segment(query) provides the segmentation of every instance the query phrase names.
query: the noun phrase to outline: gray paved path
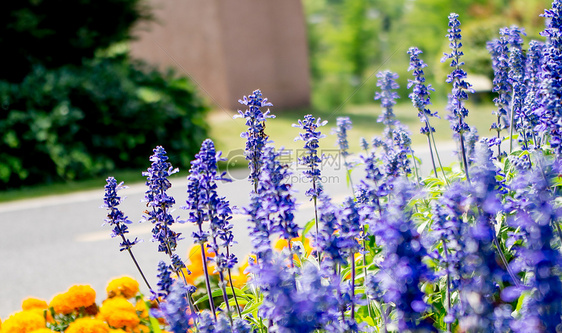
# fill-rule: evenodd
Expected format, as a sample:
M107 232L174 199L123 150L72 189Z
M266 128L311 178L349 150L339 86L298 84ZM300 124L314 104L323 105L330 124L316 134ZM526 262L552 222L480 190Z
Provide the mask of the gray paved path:
M97 291L99 301L105 298L105 288L108 281L116 276L129 275L141 281L140 276L127 253L118 251L119 240L110 238L110 226L102 226L106 211L100 207L103 203L103 187L99 190L0 204L0 262L2 266L0 276L0 318L5 319L9 314L19 310L23 299L30 296L41 298L48 302L55 294L65 291L73 284L89 284ZM158 262L166 257L157 252L157 245L150 241L151 226L145 223L139 223L144 206L142 202L145 186L137 183L119 194L126 197L121 207L133 222L130 235L145 240L132 249L151 283L156 285L156 267ZM337 168L337 162L331 166L325 166L322 171L326 181L325 188L338 203L351 194L346 185L345 170ZM246 180L242 179L229 183L220 183L219 194L227 196L233 206L245 206L251 188ZM233 219L235 238L238 242L233 252L242 258L250 249L246 218L237 214ZM302 180L298 172L294 181L300 207L296 218L301 225L313 216L312 205L303 195L309 184ZM175 215L186 217L185 211L178 208L185 203L187 181L183 177L174 179L170 192L177 200ZM193 244L191 239L192 225L178 225L173 229L184 234L185 239L179 243L177 253L185 258L189 247ZM439 144L440 154L446 166L456 159L452 154L454 147L451 143ZM426 147L415 147L416 155L426 162L422 167L422 175L428 175L430 164ZM234 178L243 178L246 170L238 170L233 173ZM358 179L363 173L360 166L353 173L353 179ZM146 291L141 283L141 290Z

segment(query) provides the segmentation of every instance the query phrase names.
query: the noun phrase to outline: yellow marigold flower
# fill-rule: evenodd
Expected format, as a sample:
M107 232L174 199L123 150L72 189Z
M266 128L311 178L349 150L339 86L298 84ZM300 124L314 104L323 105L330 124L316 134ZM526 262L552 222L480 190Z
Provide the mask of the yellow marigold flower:
M187 269L192 273L188 275L185 269L183 270L187 283L195 285L195 280L199 277L204 275L204 269L202 263L201 246L198 244L194 244L188 252L188 256L189 264L186 263ZM212 257L216 254L209 252L209 248L205 248L206 258ZM214 266L207 264L208 271L210 275L214 274Z
M107 299L102 305L100 311L100 317L108 323L111 327L132 329L140 324L140 319L136 312L135 307L127 299L120 297L114 297L116 298Z
M30 297L30 298L25 299L22 303L22 310L39 309L47 309L48 305L46 301L39 299Z
M139 315L140 318L148 319L149 318L148 307L144 300L141 299L137 301L135 305L135 310Z
M72 313L74 311L74 307L70 305L70 301L68 298L68 294L66 293L62 293L54 296L52 300L50 301L49 306L53 308L54 312L57 314L62 314L64 315Z
M82 307L87 308L95 303L96 295L95 290L91 286L87 285L74 285L67 291L69 304L76 309L78 309Z
M144 325L138 325L137 327L133 329L133 333L150 333L150 328L148 326Z
M26 333L31 332L37 329L46 327L45 319L40 315L33 311L21 311L11 315L8 319L6 319L2 326L2 333Z
M121 328L117 329L110 328L109 331L109 333L125 333L127 332L122 329Z
M249 265L250 258L251 258L255 261L257 256L253 255L247 255L244 260L243 264L238 267L238 274L234 274L234 272L233 271L232 278L234 287L238 288L242 288L247 282L249 278L249 276L247 272L246 274L246 270Z
M53 333L55 332L48 328L41 328L30 332L31 333Z
M288 247L288 243L286 239L283 238L279 238L281 239L278 239L274 246L275 250L282 251L283 249ZM305 238L305 240L303 244L304 248L304 251L306 255L307 256L311 254L313 248L311 247L309 238ZM296 237L291 240L292 242L297 241L301 242L302 241L302 237Z
M126 298L131 298L135 296L139 291L139 284L136 280L132 278L127 276L122 276L124 277L117 278L110 281L106 289L109 298L110 298L122 295Z
M69 325L65 332L66 333L109 333L109 329L108 325L101 320L89 317L83 317L77 319Z

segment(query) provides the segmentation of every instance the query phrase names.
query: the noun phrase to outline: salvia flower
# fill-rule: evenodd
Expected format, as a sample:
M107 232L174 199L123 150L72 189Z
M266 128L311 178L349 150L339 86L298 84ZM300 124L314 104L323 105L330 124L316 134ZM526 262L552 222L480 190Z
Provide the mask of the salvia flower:
M376 86L380 87L380 92L375 92L374 100L380 100L382 108L383 108L382 113L376 121L381 122L385 125L385 137L390 138L392 134L392 127L397 123L396 117L393 111L393 107L396 103L396 101L399 97L395 90L399 88L399 85L394 81L398 78L398 74L387 70L376 73L379 79Z
M155 297L160 297L165 298L169 295L171 287L173 283L173 279L171 277L171 267L164 262L165 261L160 261L158 265L158 272L157 276L159 280L157 283L158 289L157 293L156 293Z
M525 115L524 130L531 136L528 139L532 138L535 147L540 146L539 138L535 130L538 124L538 117L536 111L539 109L541 101L540 91L540 87L542 79L542 67L544 43L533 40L529 42L529 47L527 51L525 75L526 75L525 79L527 91L523 108L524 109L523 114Z
M251 95L242 97L244 98L238 102L249 107L243 112L238 109L238 114L233 118L245 118L248 130L242 133L241 137L247 139L246 143L245 154L246 158L249 162L250 175L249 177L252 183L255 187L261 167L261 157L263 149L268 142L268 137L265 133L265 123L268 118L276 118L270 113L269 109L264 112L261 109L262 107L273 106L267 99L262 97L263 96L260 90L255 90Z
M420 282L431 280L433 277L431 272L422 260L426 254L426 250L412 220L412 213L408 205L414 194L412 185L402 178L397 178L393 184L392 199L378 222L373 226L378 243L383 245L384 259L380 266L381 270L376 274L376 280L384 293L383 297L385 301L394 303L397 310L396 319L399 331L421 329L429 325L424 322L420 322L422 315L429 307L424 300L424 294L420 289Z
M484 216L477 219L473 225L469 227L467 232L464 236L465 248L464 247L465 255L461 268L463 278L459 287L460 293L460 309L458 310L459 320L459 328L464 331L471 332L477 332L486 331L497 322L497 313L495 310L497 306L494 297L499 290L498 285L503 283L506 279L506 273L498 264L496 258L493 243L493 233L495 232Z
M349 155L348 148L349 150L349 145L347 137L348 137L348 131L352 129L352 123L349 117L337 117L336 122L337 120L337 127L332 130L337 136L337 144L340 148L340 152L343 157L347 157Z
M408 89L413 87L413 91L409 95L410 98L414 106L418 111L418 116L424 124L420 131L421 134L428 135L436 130L429 124L429 117L438 117L437 112L431 112L427 106L431 104L430 99L430 92L435 90L429 85L425 85L425 77L423 69L428 66L418 56L423 52L416 47L411 47L408 51L410 58L410 65L407 71L413 71L414 80L409 79L407 87Z
M198 230L192 233L196 243L205 243L208 239L209 233L203 230L202 224L206 221L210 221L214 223L211 227L217 229L226 227L229 217L230 209L224 199L219 197L216 191L217 187L216 182L220 180L228 181L224 174L218 174L217 167L217 161L220 160L221 152L217 153L212 140L206 139L202 144L199 152L191 163L190 173L188 177L188 185L186 205L182 208L189 211L188 222L194 223L198 226ZM218 207L224 213L225 217L221 219L217 214Z
M299 136L295 138L295 141L302 140L306 143L304 145L305 153L299 158L298 163L308 168L302 172L311 182L312 186L305 194L313 199L317 198L322 191L321 180L321 174L320 165L322 161L321 156L318 156L319 140L325 137L318 129L318 128L327 124L327 121L323 121L319 118L317 119L309 114L310 115L305 115L303 120L298 120L298 124L291 125L301 129L305 132L299 134Z
M449 112L450 110L449 120L451 124L451 128L458 136L460 140L461 158L464 168L466 177L470 183L470 178L468 170L468 158L466 154L463 133L469 131L469 127L465 120L468 115L468 111L464 104L468 97L468 92L473 93L473 89L471 88L471 84L466 81L467 73L461 68L464 64L460 58L464 55L461 49L462 45L461 40L462 39L460 26L459 15L452 12L449 16L449 27L447 36L450 42L449 46L452 50L450 54L445 53L441 61L444 62L449 59L451 60L450 67L454 68L445 81L453 85L451 94L449 96Z
M288 183L291 173L287 165L280 164L280 157L284 152L276 152L273 147L265 147L262 162L263 167L260 177L259 192L258 196L262 199L264 209L268 212L268 220L270 234L280 233L281 237L288 241L298 236L300 227L294 221L294 215L296 208L296 199L294 198L290 183Z
M510 226L521 229L524 242L517 248L516 264L519 271L527 272L527 290L526 301L523 306L521 319L512 325L516 332L525 332L528 323L537 323L542 329L536 331L555 332L561 324L562 306L562 284L557 274L560 270L562 263L562 257L559 251L552 246L555 236L550 224L557 224L562 216L562 212L555 202L555 197L550 189L552 184L551 179L557 176L556 168L543 162L538 168L522 172L514 178L510 186L515 193L513 203L516 213L510 222Z
M462 45L461 40L462 39L460 25L458 18L459 14L453 13L449 14L449 27L447 36L450 42L451 54L444 53L444 57L440 60L444 62L449 59L451 60L450 67L453 68L452 72L447 76L446 83L453 83L452 94L452 99L450 100L452 116L457 120L457 124L454 125L452 129L459 134L469 129L464 119L468 114L468 110L465 108L464 103L468 98L467 92L473 92L470 84L465 79L467 78L467 74L461 67L465 64L460 59L464 54L461 49Z
M151 165L143 175L147 177L146 185L149 187L145 194L145 199L148 208L145 212L144 220L151 222L153 225L152 234L153 232L153 241L158 242L158 251L171 255L175 249L178 241L181 234L171 230L170 226L176 221L171 214L171 208L175 203L175 199L166 192L171 186L168 177L177 172L177 168L174 169L168 159L167 154L163 147L159 146L153 150L154 154L150 157Z
M537 114L539 117L539 124L535 129L543 136L548 136L550 145L559 156L562 152L562 66L562 2L555 0L552 4L552 9L546 10L542 16L547 18L547 28L540 34L547 38L546 46L543 53L544 59L541 89L542 101L542 107L537 110Z
M497 121L491 125L491 130L497 131L497 136L501 139L500 132L509 126L508 110L511 103L511 90L512 90L508 75L509 71L509 42L507 37L503 35L499 38L487 43L487 48L491 55L492 59L492 67L494 71L494 75L492 92L495 92L499 95L493 99L497 109L493 111L493 114L497 116Z
M333 287L322 283L322 276L316 265L308 264L303 267L301 277L297 283L295 276L285 264L285 260L277 260L270 264L262 267L258 282L265 296L259 311L266 318L270 319L273 326L272 329L277 332L313 332L320 329L328 329L328 331L334 331L333 325L337 325L337 316L334 310L337 308Z
M509 76L513 86L512 109L512 118L511 131L516 130L521 134L523 144L523 148L527 148L527 144L525 128L526 118L523 105L526 97L525 76L525 60L522 51L518 48L512 48L510 53L509 62L510 67Z
M165 302L162 302L159 307L161 312L172 332L177 333L184 333L190 330L192 326L190 323L194 316L188 311L189 307L189 303L187 299L188 289L186 285L180 280L176 280L169 289L169 294L166 298Z
M318 236L315 240L315 245L323 255L323 265L332 266L335 264L342 264L346 263L346 253L343 252L343 239L337 234L339 223L340 215L340 208L332 203L330 197L325 194L321 194L319 198L319 212L320 230Z
M123 241L120 245L120 251L127 250L139 242L137 238L132 241L123 236L129 232L127 225L132 223L118 207L122 201L122 198L118 196L118 191L125 188L122 181L119 185L114 177L108 177L106 181L107 183L105 187L104 203L103 207L109 211L105 222L113 227L111 237L121 236Z

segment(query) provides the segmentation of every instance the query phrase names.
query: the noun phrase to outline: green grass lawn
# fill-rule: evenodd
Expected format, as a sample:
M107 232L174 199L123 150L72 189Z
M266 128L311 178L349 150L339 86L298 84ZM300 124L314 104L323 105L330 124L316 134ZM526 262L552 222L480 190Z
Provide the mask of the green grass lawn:
M363 137L369 140L374 136L380 136L383 130L382 124L377 122L381 110L380 103L374 103L366 105L351 105L340 110L322 111L313 111L309 109L275 111L274 107L270 110L277 118L267 120L266 131L275 146L293 150L302 148L303 142L293 140L298 136L300 129L291 126L308 113L329 122L326 126L320 129L327 137L320 141L321 148L327 149L336 148L336 137L331 131L336 125L336 118L342 116L349 116L353 123L353 128L349 133L349 145L352 152L359 152L359 140ZM63 194L77 191L103 188L107 176L113 176L120 181L130 184L144 182L145 178L141 174L142 170L123 170L109 173L101 177L94 179L36 186L0 192L0 202L4 202L44 196L54 194ZM210 136L215 142L217 149L223 151L223 156L241 155L245 146L245 141L240 137L240 133L246 130L244 119L233 119L234 111L214 110L208 114L208 122L210 126ZM395 106L394 111L400 121L411 130L413 146L427 144L426 137L419 133L420 122L412 105L408 103L403 103ZM471 125L476 127L481 136L490 136L489 128L494 119L491 112L495 107L491 104L467 104L470 113L467 122ZM431 107L432 111L438 111L442 119L432 119L432 124L436 129L435 137L437 141L449 141L452 137L448 122L445 118L444 104L436 104ZM177 177L185 177L189 166L181 166L171 161L174 165L180 168L181 172ZM248 167L242 159L237 166Z
M360 148L359 144L360 138L364 137L370 141L374 136L380 136L383 131L383 124L376 122L381 112L380 104L375 103L367 105L351 105L344 109L331 111L312 111L308 109L294 110L287 110L276 112L274 108L270 109L277 117L266 121L266 132L276 147L284 147L288 149L298 149L303 147L303 141L293 141L298 136L300 129L291 126L308 113L327 121L327 125L320 129L327 137L319 141L322 148L336 148L336 136L331 131L336 125L336 118L342 116L349 116L353 124L353 129L349 133L349 143L351 152L358 152ZM214 139L217 149L223 151L225 156L234 151L244 149L245 145L244 139L240 137L240 133L246 130L244 119L232 119L233 113L222 110L214 110L209 116L209 123L211 128L210 135ZM413 146L427 143L426 136L419 134L421 123L413 106L407 102L395 106L394 111L399 121L408 127L412 134ZM490 136L489 128L494 119L491 111L496 107L492 104L467 104L470 113L466 120L470 126L475 126L481 136ZM431 124L436 128L435 137L436 141L447 141L452 139L452 133L449 127L449 123L445 118L445 103L431 106L431 111L438 111L441 119L431 119Z

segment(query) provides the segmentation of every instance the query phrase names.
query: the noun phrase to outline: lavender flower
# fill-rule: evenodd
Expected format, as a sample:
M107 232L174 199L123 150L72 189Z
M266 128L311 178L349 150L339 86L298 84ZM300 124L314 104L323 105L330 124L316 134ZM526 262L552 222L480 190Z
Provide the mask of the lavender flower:
M107 223L113 227L111 237L122 236L122 242L120 245L120 251L129 250L131 247L139 242L137 238L132 242L123 235L129 233L127 225L132 223L118 207L122 201L122 198L118 196L117 192L122 189L127 188L122 182L118 184L114 177L108 177L106 181L107 183L105 187L104 203L103 207L109 211L104 224Z
M227 201L223 198L218 196L216 189L217 187L216 182L220 180L229 181L223 173L218 175L217 166L217 161L220 160L221 152L217 153L212 140L208 139L202 143L200 151L191 163L190 173L188 177L188 198L186 202L187 206L181 207L189 211L189 216L187 221L194 223L198 226L198 231L194 232L193 236L196 242L201 244L206 242L209 236L208 232L203 230L202 224L206 221L212 221L213 237L217 237L221 229L225 240L224 246L230 246L228 242L231 238L228 234L229 227L228 222L231 212Z
M392 137L392 130L397 121L393 111L393 107L396 103L395 100L399 98L398 94L394 90L399 89L399 85L394 81L398 78L398 74L386 70L380 72L376 75L379 79L376 86L380 87L381 91L375 93L374 100L378 100L380 99L383 109L382 113L376 121L381 122L385 125L385 137L391 139Z
M466 229L468 225L463 221L463 216L467 190L463 183L455 182L450 185L450 187L443 192L443 196L435 202L432 209L433 231L433 236L438 239L437 248L441 245L442 250L439 256L439 260L444 269L437 274L446 276L446 302L447 316L443 319L447 324L450 332L450 325L455 319L455 310L452 306L451 296L453 292L458 289L461 279L461 265L465 256L463 235L467 233Z
M260 108L268 106L274 106L265 98L263 98L260 90L255 90L249 97L244 96L239 102L249 108L243 112L238 109L238 114L233 118L245 118L248 130L242 133L241 137L247 139L245 151L246 158L249 162L250 174L249 178L256 188L261 166L261 158L263 149L268 142L268 137L265 133L265 121L269 118L276 118L270 113L269 109L264 113Z
M171 255L175 249L178 241L181 234L171 230L170 227L175 221L174 217L169 213L176 200L165 192L172 186L167 177L179 171L173 168L163 147L159 146L153 150L154 154L150 157L151 165L143 175L147 177L146 185L149 187L145 194L145 199L148 209L145 213L144 220L151 222L154 226L152 230L153 236L153 241L159 242L158 251Z

